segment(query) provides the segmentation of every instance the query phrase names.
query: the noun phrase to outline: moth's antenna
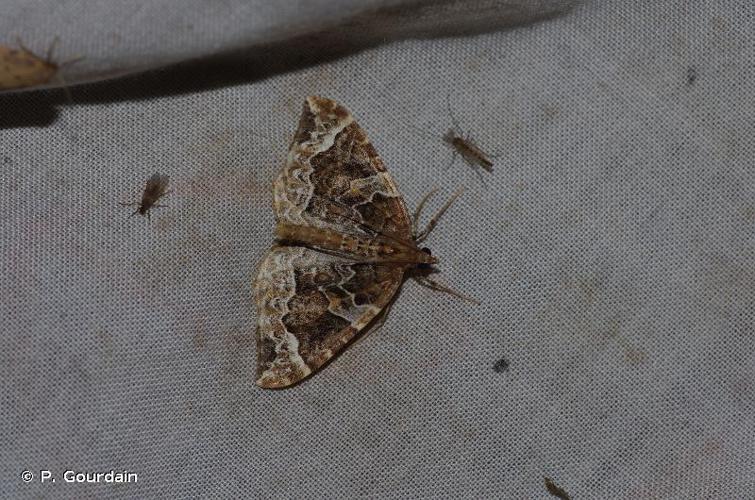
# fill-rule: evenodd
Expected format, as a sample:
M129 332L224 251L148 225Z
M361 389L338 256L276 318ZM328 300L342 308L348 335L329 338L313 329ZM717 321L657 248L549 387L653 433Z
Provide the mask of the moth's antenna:
M431 197L439 191L439 187L435 187L424 196L418 204L414 214L413 221L413 234L416 238L418 231L418 222L422 211L424 207Z
M425 240L427 237L435 227L440 219L443 215L463 192L464 188L463 187L458 189L432 218L428 223L424 230L416 236L416 241L418 244Z

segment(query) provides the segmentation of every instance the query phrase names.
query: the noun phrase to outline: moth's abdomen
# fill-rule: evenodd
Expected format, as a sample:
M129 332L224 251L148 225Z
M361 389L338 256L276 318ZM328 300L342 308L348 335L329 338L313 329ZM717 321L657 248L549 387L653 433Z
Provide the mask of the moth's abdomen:
M341 234L339 248L342 251L352 254L365 257L374 257L391 253L391 249L384 247L373 240L356 237L351 235Z
M415 246L408 242L401 242L388 238L380 236L373 238L367 238L352 234L342 233L325 228L292 225L279 222L276 227L276 237L283 241L326 251L330 251L345 255L353 256L355 260L361 260L375 262L389 262L410 263L435 262L426 254L418 250Z
M355 235L345 234L328 229L284 224L278 224L276 228L276 236L282 240L295 243L299 243L305 246L349 254L359 257L372 258L390 255L394 252L392 248L386 247L374 239L360 237Z

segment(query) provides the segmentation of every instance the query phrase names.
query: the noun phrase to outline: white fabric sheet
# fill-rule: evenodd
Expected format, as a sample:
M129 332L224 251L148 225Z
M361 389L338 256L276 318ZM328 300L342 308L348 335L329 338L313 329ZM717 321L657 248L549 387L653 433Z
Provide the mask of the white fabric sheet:
M749 1L591 2L570 9L570 2L447 3L351 2L145 2L15 1L8 1L0 27L41 53L59 35L61 60L80 55L86 59L65 69L68 84L134 72L126 78L70 88L71 102L60 90L0 95L0 294L0 388L0 490L7 498L550 498L542 481L546 475L577 499L747 499L755 493L755 140L755 9ZM407 282L383 328L360 340L312 379L287 391L265 391L254 386L256 314L250 297L255 265L272 241L271 182L282 164L306 94L334 98L349 108L369 135L412 208L433 185L446 197L461 185L468 189L427 242L441 261L440 279L483 301L479 308ZM440 141L450 122L447 98L462 128L496 158L494 172L481 180ZM148 220L118 203L136 200L152 172L170 175L172 190ZM137 484L66 484L63 472L105 472L112 470L138 473ZM142 75L135 72L199 57L203 60ZM57 482L39 482L41 470L50 470Z

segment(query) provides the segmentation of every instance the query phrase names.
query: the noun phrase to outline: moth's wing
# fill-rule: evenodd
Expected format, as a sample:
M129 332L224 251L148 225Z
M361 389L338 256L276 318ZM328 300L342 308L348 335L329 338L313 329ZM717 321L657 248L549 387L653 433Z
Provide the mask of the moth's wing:
M379 232L404 241L411 241L411 221L404 201L395 183L365 133L346 108L327 98L311 96L306 99L298 129L292 142L285 165L274 184L274 209L277 220L290 224L324 228L351 233Z
M257 341L257 385L266 388L282 388L297 382L314 372L334 356L374 319L389 302L400 286L403 278L403 267L356 262L302 247L274 246L260 263L255 284L255 298L258 314Z
M25 88L44 84L50 81L58 70L57 65L47 61L24 49L16 49L9 47L0 45L0 90L5 90Z

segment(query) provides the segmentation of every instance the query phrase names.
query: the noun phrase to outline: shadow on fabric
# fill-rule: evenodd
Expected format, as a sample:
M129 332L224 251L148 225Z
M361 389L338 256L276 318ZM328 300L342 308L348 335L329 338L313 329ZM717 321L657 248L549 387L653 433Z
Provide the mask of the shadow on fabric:
M0 95L0 129L8 128L48 126L56 120L59 106L82 104L91 104L154 99L159 97L194 93L253 82L330 62L391 42L410 39L432 39L478 35L508 28L526 26L562 15L572 9L580 0L564 0L546 8L539 6L535 11L530 3L522 0L512 1L491 0L472 2L449 0L440 3L423 0L414 4L380 8L352 19L336 28L181 63L115 79L69 87L70 96L61 88Z

